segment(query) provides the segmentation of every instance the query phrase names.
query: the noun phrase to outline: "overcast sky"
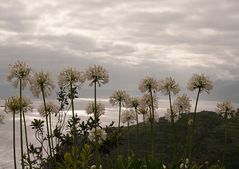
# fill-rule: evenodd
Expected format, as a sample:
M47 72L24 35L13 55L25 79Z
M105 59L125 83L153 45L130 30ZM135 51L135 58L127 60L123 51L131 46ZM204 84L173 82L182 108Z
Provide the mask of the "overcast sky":
M25 61L31 65L34 70L49 70L54 77L64 68L70 66L75 67L83 71L89 64L101 64L110 72L110 83L101 88L112 90L116 89L137 90L139 81L146 75L151 75L158 79L163 79L168 76L174 77L180 84L183 92L188 93L185 88L187 82L193 73L206 73L214 82L214 89L209 98L217 100L223 100L227 99L239 102L239 21L239 0L233 0L41 0L37 1L27 0L0 0L0 92L1 98L14 94L12 88L6 80L6 74L8 66L18 60Z

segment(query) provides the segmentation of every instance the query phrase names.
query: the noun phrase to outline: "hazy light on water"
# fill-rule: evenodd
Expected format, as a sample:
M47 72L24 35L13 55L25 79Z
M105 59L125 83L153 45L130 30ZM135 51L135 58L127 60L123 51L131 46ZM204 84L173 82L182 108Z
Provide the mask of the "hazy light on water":
M12 118L11 114L6 114L3 112L4 108L0 107L0 112L5 114L4 124L0 126L0 136L1 134L0 141L0 169L4 168L5 169L9 169L13 168L12 137ZM109 103L109 99L102 98L97 100L101 102L106 105L106 113L101 116L101 126L109 125L114 120L117 124L118 118L118 107L112 107ZM26 123L27 121L29 139L31 143L35 143L34 132L30 127L31 122L34 118L39 119L45 120L46 119L40 116L37 111L37 107L43 102L39 101L34 101L34 108L33 112L26 113ZM85 113L85 108L88 102L94 100L90 98L80 98L75 100L75 105L76 109L75 111L80 118L85 121L90 117ZM215 111L217 101L211 101L199 100L198 108L198 112L205 110L211 111ZM169 101L165 99L166 100L159 100L159 109L156 111L160 117L164 116L166 110L169 106ZM16 130L17 153L17 158L20 165L20 144L19 127L17 127ZM66 121L72 115L71 111L68 111ZM57 123L57 118L53 116L53 126ZM19 115L17 115L16 120L17 126L19 126ZM194 109L195 101L192 101L192 110ZM235 107L238 108L239 104L234 102ZM0 103L1 107L4 103L2 99ZM140 115L138 120L142 121L142 116ZM125 108L121 109L124 110Z

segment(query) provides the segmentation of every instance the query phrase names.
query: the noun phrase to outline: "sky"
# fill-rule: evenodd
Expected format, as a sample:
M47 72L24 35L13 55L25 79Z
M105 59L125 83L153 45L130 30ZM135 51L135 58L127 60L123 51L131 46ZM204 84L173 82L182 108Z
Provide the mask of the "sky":
M34 71L44 70L50 72L55 80L62 69L68 67L73 67L83 71L90 65L97 64L104 66L109 72L110 78L109 84L102 86L100 90L102 95L117 89L124 89L130 92L137 91L140 80L149 75L159 80L171 76L179 83L183 92L195 95L186 90L187 82L194 73L205 73L214 83L214 88L210 95L204 95L203 97L214 100L230 100L239 103L239 46L239 0L233 0L49 0L40 0L36 1L28 0L0 0L0 98L4 98L17 93L6 79L8 65L13 64L18 60L27 62ZM86 83L82 88L83 96L88 97L91 90Z

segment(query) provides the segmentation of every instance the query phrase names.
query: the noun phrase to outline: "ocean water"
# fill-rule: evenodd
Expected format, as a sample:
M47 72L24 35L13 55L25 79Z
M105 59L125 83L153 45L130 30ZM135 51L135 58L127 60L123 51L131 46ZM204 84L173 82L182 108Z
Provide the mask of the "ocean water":
M4 102L2 99L0 102L0 113L3 113L5 115L4 124L0 124L0 169L13 169L13 161L12 138L12 114L5 114L3 106ZM101 120L102 126L109 125L113 120L117 125L118 115L118 107L113 107L109 104L109 100L104 98L97 99L104 104L106 108L105 114L101 116ZM40 117L37 111L37 107L41 104L41 101L34 101L34 108L33 112L26 113L26 120L28 132L29 142L34 144L36 141L34 135L34 131L32 130L30 125L32 120L35 118L38 119L40 118L44 120L44 118ZM89 116L85 112L85 108L88 102L93 100L89 98L81 98L75 100L75 105L76 113L80 116L81 120L86 120ZM207 110L214 111L216 106L217 101L199 101L198 107L198 111ZM16 117L16 146L18 165L20 165L20 147L19 114ZM164 116L169 105L168 100L159 100L159 108L157 111L158 116L160 117ZM56 122L56 118L53 117L53 127ZM142 117L143 116L139 115L139 120L142 121ZM195 101L192 101L192 107L194 107ZM238 103L233 104L237 107L239 107ZM71 114L70 110L67 115L69 117ZM25 148L25 143L24 146Z

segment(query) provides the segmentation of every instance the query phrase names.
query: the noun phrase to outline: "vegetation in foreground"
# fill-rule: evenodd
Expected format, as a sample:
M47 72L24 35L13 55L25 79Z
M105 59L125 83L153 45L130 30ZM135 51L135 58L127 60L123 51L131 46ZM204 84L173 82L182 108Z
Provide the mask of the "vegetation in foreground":
M18 62L9 66L8 80L17 88L19 88L19 96L13 96L6 100L5 107L5 112L13 114L13 146L14 168L17 168L15 147L16 143L15 137L16 123L15 119L18 113L20 117L21 169L28 168L33 169L44 168L69 169L90 168L131 169L135 168L156 169L176 168L184 169L188 168L195 169L204 168L217 169L230 168L235 169L238 165L237 160L239 155L237 150L239 140L237 136L238 130L238 116L236 111L232 104L228 101L217 104L216 113L210 112L206 112L196 113L200 95L204 93L209 93L213 86L212 82L208 77L203 74L194 74L188 83L188 89L191 91L197 90L196 101L193 113L189 113L192 108L189 97L184 94L173 98L180 90L179 84L173 78L169 77L159 81L152 77L147 77L140 82L139 86L139 90L144 94L142 98L130 97L125 90L116 90L110 98L110 104L119 106L119 118L118 127L113 127L113 123L103 128L101 127L100 116L105 113L105 108L103 104L97 101L97 88L109 82L109 74L102 66L98 65L90 66L84 73L72 68L66 68L58 75L58 83L60 90L57 98L58 104L52 102L47 99L55 85L48 72L40 71L33 74L31 68L24 62ZM28 142L25 113L32 110L32 104L31 100L25 97L23 92L25 87L29 87L34 97L41 97L43 102L37 110L46 120L34 119L31 124L32 128L35 132L35 137L38 144L34 145ZM80 119L75 112L74 101L78 97L78 93L82 85L87 80L89 81L89 85L93 87L94 101L89 103L86 109L86 113L94 115L85 122ZM170 106L167 113L164 118L158 118L156 113L158 106L158 96L159 92L168 96ZM66 122L66 113L70 110L73 116ZM138 115L143 115L143 123L138 123ZM53 117L57 119L57 124L53 126L52 121ZM24 151L23 140L25 140L26 146ZM121 122L126 124L126 127L121 126ZM136 126L129 126L135 122L136 120ZM122 112L122 108L127 109Z

